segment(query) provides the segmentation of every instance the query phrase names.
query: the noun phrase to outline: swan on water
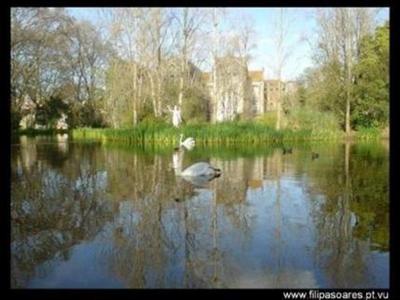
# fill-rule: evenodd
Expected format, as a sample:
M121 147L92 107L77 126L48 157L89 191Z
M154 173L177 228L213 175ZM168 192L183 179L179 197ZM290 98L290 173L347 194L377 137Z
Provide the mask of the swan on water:
M181 147L182 146L186 148L187 150L191 150L193 149L195 145L195 141L194 138L190 137L186 138L183 142L183 134L180 135L180 139L179 143Z
M205 162L198 162L188 167L182 171L180 175L185 177L189 177L206 176L206 177L213 176L218 176L221 174L221 170L210 165L209 163Z
M187 182L194 186L196 188L207 188L209 182L216 178L217 178L220 176L220 172L218 175L199 176L182 176L183 179Z
M289 148L283 147L283 155L288 154L292 154L292 148Z
M183 150L179 150L174 153L173 158L173 167L177 176L188 177L196 177L203 176L208 178L212 178L217 177L221 175L221 170L212 166L206 162L201 162L195 163L190 166L186 168L182 171L183 156L184 152Z

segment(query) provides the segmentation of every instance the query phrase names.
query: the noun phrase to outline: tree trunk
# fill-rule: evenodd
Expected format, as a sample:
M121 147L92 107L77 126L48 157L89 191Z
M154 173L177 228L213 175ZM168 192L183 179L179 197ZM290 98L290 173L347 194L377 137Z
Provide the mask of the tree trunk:
M277 110L277 115L276 126L276 130L280 130L281 124L281 84L280 79L279 77L278 88L278 93Z
M149 77L150 81L151 96L153 107L154 116L156 117L158 116L157 111L156 95L154 81L152 74L151 73Z
M214 58L214 62L213 79L213 93L212 97L213 101L212 106L212 121L215 121L217 117L218 111L218 98L217 79L217 67L216 63L217 63L215 56Z
M180 83L179 92L178 101L179 107L182 107L183 98L183 94L184 82L183 77L180 78Z
M136 126L137 124L137 66L138 65L134 64L133 89L133 125Z
M350 96L349 89L348 89L346 97L346 110L345 123L345 127L346 135L350 135L351 128L350 123Z
M138 104L141 105L142 103L142 80L143 80L140 74L140 77L138 79L138 95L137 93L138 100Z
M218 85L217 74L217 58L219 46L219 37L217 27L218 27L217 12L215 7L213 10L213 20L212 18L213 24L213 57L214 66L213 71L213 87L212 91L213 93L212 97L213 101L212 108L212 118L214 122L217 120L218 111L219 107L218 90L217 83Z
M187 64L187 54L188 32L188 8L185 8L183 12L182 33L183 43L182 47L181 60L181 70L180 81L179 90L178 103L180 108L182 107L183 95L184 83L186 74Z
M346 71L346 81L345 85L346 89L346 98L345 119L345 129L346 135L350 135L351 127L350 121L351 91L352 79L350 58L348 53L346 53L345 69ZM346 46L346 50L349 51L347 47Z
M351 237L350 233L351 227L351 214L349 206L350 201L351 197L350 172L350 155L351 145L349 141L346 141L345 146L345 189L343 199L343 205L342 207L343 211L342 215L343 221L342 227L341 225L343 231L342 235L344 238L346 240Z
M162 108L161 101L161 97L162 85L161 78L158 78L157 83L157 92L156 96L157 110L157 115L155 116L160 117L161 115Z
M135 127L137 124L137 106L135 101L133 111L133 123Z

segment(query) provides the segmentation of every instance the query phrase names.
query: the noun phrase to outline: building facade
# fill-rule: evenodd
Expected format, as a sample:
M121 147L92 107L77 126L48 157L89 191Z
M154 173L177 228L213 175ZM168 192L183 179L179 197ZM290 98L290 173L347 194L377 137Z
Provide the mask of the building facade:
M237 116L246 117L253 117L271 111L276 111L279 99L288 93L296 90L296 82L292 81L287 83L279 80L264 80L264 70L248 70L245 61L235 57L225 57L217 59L216 65L211 72L202 73L202 80L206 85L210 98L210 118L212 122L218 122L230 120L234 120Z
M264 71L265 70L258 70L256 71L249 71L249 78L251 83L252 91L252 96L251 111L253 116L261 114L265 112L265 95L264 97L265 92Z
M202 77L206 84L210 98L210 118L212 122L218 122L235 120L239 116L249 113L250 110L249 105L251 101L251 85L248 76L247 64L244 59L232 56L225 56L227 57L218 58L213 68L212 72L203 73Z
M279 80L265 80L265 111L275 111L277 110L277 106L279 99L279 97L281 97L285 94L286 90L286 86L284 82Z

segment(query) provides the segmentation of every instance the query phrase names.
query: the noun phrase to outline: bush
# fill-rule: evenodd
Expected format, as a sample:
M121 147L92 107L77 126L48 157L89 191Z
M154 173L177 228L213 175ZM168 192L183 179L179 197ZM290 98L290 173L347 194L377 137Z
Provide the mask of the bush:
M21 114L16 110L15 109L11 109L10 117L11 127L12 130L18 130L19 128L19 124L21 120Z
M262 115L256 117L255 120L255 121L257 124L261 124L268 127L275 128L276 124L276 112L274 111L272 112L267 112Z
M374 127L368 128L370 127L359 127L355 133L357 135L355 135L357 139L376 139L381 137L382 133L381 129Z
M299 108L291 111L287 116L287 127L296 130L302 129L307 130L311 130L314 132L324 131L324 132L328 131L333 132L340 131L340 127L339 122L334 114L329 112L325 112L315 111L311 109L307 108Z
M193 87L185 90L182 111L182 116L185 121L188 122L191 120L201 122L207 121L208 116L207 111L208 113L208 107L206 95L205 96L203 91L198 88Z

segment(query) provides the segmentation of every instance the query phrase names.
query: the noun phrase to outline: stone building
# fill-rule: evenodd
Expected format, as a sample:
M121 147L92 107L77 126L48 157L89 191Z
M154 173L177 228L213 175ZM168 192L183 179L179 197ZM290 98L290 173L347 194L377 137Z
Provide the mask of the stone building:
M297 92L299 85L300 84L296 81L292 81L294 80L290 81L287 81L285 84L285 90L286 94L293 94Z
M261 114L265 112L265 95L264 97L265 92L264 71L265 70L258 70L254 71L249 71L248 75L251 83L252 89L252 96L251 111L253 116L256 115Z
M265 83L265 111L276 111L279 98L279 97L284 95L286 87L284 82L277 80L266 80ZM280 87L281 91L278 91Z
M217 59L212 71L213 72L203 73L202 77L205 81L210 97L210 118L212 122L217 122L233 120L240 116L251 113L251 109L250 105L251 101L251 83L248 77L248 72L247 65L244 59L232 56L226 56Z
M283 97L289 93L295 93L297 86L297 82L291 81L286 83L278 80L264 80L264 70L248 70L245 61L235 57L218 58L216 68L209 72L202 73L202 80L206 85L210 98L210 118L212 122L217 122L234 119L238 116L245 117L253 117L271 111L276 111L279 97ZM216 88L213 87L216 83Z

